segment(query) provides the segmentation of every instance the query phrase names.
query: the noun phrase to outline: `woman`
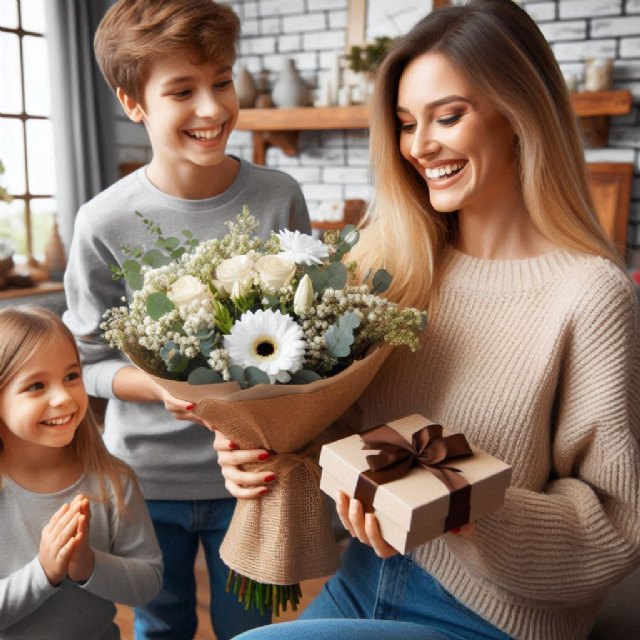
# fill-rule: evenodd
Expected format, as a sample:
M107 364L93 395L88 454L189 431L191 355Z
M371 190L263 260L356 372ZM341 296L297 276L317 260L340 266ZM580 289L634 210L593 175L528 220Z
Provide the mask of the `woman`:
M355 257L362 269L383 264L395 277L389 296L404 304L428 306L431 316L420 353L396 352L360 403L365 428L417 412L465 434L470 442L513 466L513 478L503 509L466 527L462 536L448 533L402 557L381 539L375 517L363 514L360 503L337 496L340 519L355 538L345 552L342 567L297 622L251 631L240 638L389 638L506 638L572 640L587 637L606 590L640 562L639 449L640 346L636 300L620 259L599 225L588 191L579 132L563 78L550 49L533 20L511 0L483 0L434 12L396 43L381 66L372 110L371 147L376 170L376 192ZM232 451L233 443L219 434L216 444L229 490L239 498L257 498L267 485L262 474L242 472L236 465L255 460L263 451Z

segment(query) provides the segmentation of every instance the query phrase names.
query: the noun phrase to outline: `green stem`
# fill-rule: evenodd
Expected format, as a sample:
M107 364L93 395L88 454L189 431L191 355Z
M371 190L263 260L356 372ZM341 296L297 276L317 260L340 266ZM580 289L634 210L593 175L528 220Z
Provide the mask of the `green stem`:
M233 570L229 570L226 587L227 592L232 591L238 597L238 601L244 604L245 610L258 609L261 613L270 608L276 618L281 612L286 612L290 604L292 611L297 611L302 591L299 583L288 585L278 585L258 582L238 573Z

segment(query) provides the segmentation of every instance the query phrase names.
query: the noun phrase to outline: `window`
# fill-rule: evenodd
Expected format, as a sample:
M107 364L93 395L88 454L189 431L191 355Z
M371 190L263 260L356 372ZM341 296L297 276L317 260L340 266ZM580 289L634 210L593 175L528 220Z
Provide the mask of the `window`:
M0 175L0 182L13 198L10 203L0 202L0 238L8 238L13 243L16 254L25 256L27 260L41 257L53 223L56 207L54 198L55 184L55 165L52 125L50 119L50 93L47 43L45 39L45 15L44 0L0 0L0 159L5 169L4 175Z

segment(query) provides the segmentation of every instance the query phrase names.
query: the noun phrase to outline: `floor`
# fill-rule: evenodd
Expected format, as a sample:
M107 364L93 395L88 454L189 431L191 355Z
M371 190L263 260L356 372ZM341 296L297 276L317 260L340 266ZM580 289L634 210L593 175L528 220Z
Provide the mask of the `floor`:
M196 563L197 599L197 611L199 622L198 630L194 640L216 640L212 629L208 612L209 594L207 582L206 567L203 555L200 551ZM275 622L282 622L294 619L321 589L326 579L322 578L311 580L302 583L303 599L297 613L289 610L277 618ZM124 606L118 606L118 612L116 618L116 623L120 629L122 640L134 640L133 627L133 614L131 608Z

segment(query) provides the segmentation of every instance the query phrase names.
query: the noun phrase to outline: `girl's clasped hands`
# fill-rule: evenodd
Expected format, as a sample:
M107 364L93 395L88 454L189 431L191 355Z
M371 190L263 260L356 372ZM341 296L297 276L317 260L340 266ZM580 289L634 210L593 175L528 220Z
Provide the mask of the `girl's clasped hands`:
M74 498L72 502L63 504L53 516L42 531L38 556L41 564L50 583L55 586L67 577L71 580L82 583L88 580L93 572L95 557L89 541L90 533L90 502L84 495L80 494Z

